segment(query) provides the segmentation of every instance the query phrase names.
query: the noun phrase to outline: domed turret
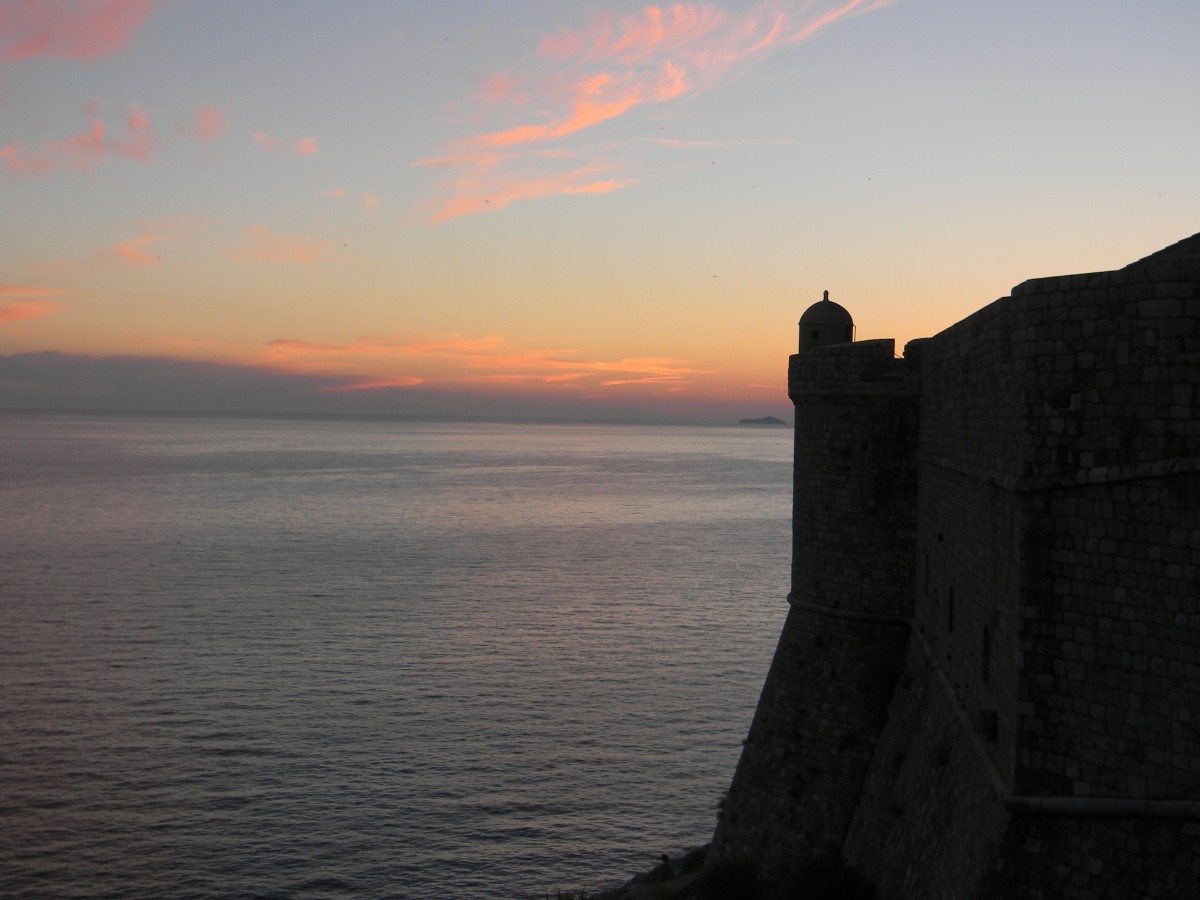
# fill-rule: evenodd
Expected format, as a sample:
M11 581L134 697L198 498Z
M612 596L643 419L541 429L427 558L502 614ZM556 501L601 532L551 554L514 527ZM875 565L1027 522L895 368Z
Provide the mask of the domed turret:
M845 308L829 299L829 293L826 289L822 300L809 307L802 316L799 322L799 354L818 347L854 342L854 324L851 315Z

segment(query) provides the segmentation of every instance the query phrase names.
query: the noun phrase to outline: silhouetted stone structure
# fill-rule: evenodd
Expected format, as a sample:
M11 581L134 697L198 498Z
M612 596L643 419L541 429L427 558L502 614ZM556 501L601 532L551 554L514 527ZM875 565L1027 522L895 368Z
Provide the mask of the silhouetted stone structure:
M791 607L713 842L711 861L749 860L779 878L824 852L839 852L892 899L1200 898L1200 238L1198 234L1118 271L1034 279L932 338L910 342L898 360L891 340L825 344L804 330L828 299L804 313L799 354L790 358L789 392L796 409Z

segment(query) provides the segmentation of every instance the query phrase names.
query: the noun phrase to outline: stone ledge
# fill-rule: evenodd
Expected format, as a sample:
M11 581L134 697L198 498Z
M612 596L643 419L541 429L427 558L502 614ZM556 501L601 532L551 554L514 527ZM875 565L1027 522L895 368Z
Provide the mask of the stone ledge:
M1200 819L1200 800L1183 800L1049 796L1012 796L1005 801L1005 808L1011 812L1035 815L1097 818L1101 817L1112 818L1158 819L1168 818Z
M912 621L910 617L896 614L870 613L843 609L802 600L796 597L794 593L789 593L786 600L790 606L830 617L858 621L897 625L912 629Z
M944 469L1015 493L1029 493L1172 476L1200 472L1200 457L1180 457L1166 458L1125 465L1091 467L1036 475L998 475L984 468L961 463L946 457L935 457L919 454L918 463Z

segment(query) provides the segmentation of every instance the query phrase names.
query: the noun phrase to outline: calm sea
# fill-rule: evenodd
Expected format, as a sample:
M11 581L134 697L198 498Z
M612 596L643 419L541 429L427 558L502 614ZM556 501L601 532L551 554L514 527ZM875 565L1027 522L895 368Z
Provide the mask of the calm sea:
M196 896L520 898L615 883L711 836L717 801L730 780L785 612L789 542L790 429L532 425L0 414L0 892L6 896Z

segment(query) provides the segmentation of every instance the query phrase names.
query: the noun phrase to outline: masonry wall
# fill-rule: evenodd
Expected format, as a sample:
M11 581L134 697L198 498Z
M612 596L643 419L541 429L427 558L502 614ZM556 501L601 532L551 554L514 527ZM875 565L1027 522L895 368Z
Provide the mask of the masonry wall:
M934 651L919 634L914 634L887 716L889 720L877 744L841 854L878 887L878 896L890 900L962 900L976 896L991 876L996 855L1011 818L1003 805L1007 787L981 761L986 752L976 724L958 705L957 698L934 659Z
M928 341L923 353L914 641L842 852L896 897L999 897L1162 898L1200 895L1200 866L1195 841L1200 801L1200 688L1200 442L1200 271L1194 239L1121 271L1035 280ZM941 771L929 764L929 740L938 734ZM967 835L945 833L955 816L969 827ZM915 704L905 684L927 688ZM927 669L915 649L926 644Z
M1022 599L1024 666L1018 723L1020 747L1014 784L1017 793L1099 798L1200 799L1200 583L1197 578L1200 555L1200 476L1194 473L1031 492L1028 503L1033 511L1027 577Z
M919 492L914 626L932 650L931 664L938 668L1001 778L1010 784L1015 753L1019 644L1018 602L1024 517L1014 488L1025 469L1019 455L1026 411L1019 385L1019 338L1011 298L1002 298L926 342L924 352L918 455Z
M970 895L981 900L1183 900L1200 896L1200 820L1114 817L1093 818L1016 815L1008 829L989 877L982 882L978 893Z
M894 356L894 342L879 341L818 348L791 359L789 384L796 407L791 608L713 841L713 858L753 860L781 878L819 853L840 848L894 688L909 630L915 497L916 371Z
M1196 460L1200 453L1200 419L1197 415L1196 373L1200 348L1200 263L1195 259L1195 237L1119 271L1030 280L1013 289L1012 303L1020 334L1016 363L1017 390L1026 409L1020 454L1025 473L1055 480L1070 472L1086 471L1090 477L1104 477L1103 469L1151 464L1167 459Z
M976 896L987 882L1011 818L1004 801L1010 795L1017 734L1020 560L1025 522L1015 487L1023 471L1019 456L1024 410L1017 384L1011 301L1005 297L920 345L921 391L916 460L918 475L912 626L904 670L896 689L842 849L843 856L879 887L881 897L956 900Z
M827 347L791 360L788 389L797 409L791 610L714 842L714 858L747 858L780 873L832 847L878 884L883 897L940 900L1065 897L1146 900L1200 896L1200 353L1200 234L1119 271L1033 280L893 361L891 341Z
M1200 261L1194 238L1119 271L1034 280L1013 289L1026 345L1019 358L1019 381L1029 412L1021 451L1029 472L1018 486L1029 519L1021 610L1023 633L1016 791L1074 797L1200 799L1200 499Z
M714 860L753 860L773 877L784 878L816 855L840 849L885 716L907 635L907 627L820 614L813 610L794 606L789 612L734 778L722 805L711 853Z

